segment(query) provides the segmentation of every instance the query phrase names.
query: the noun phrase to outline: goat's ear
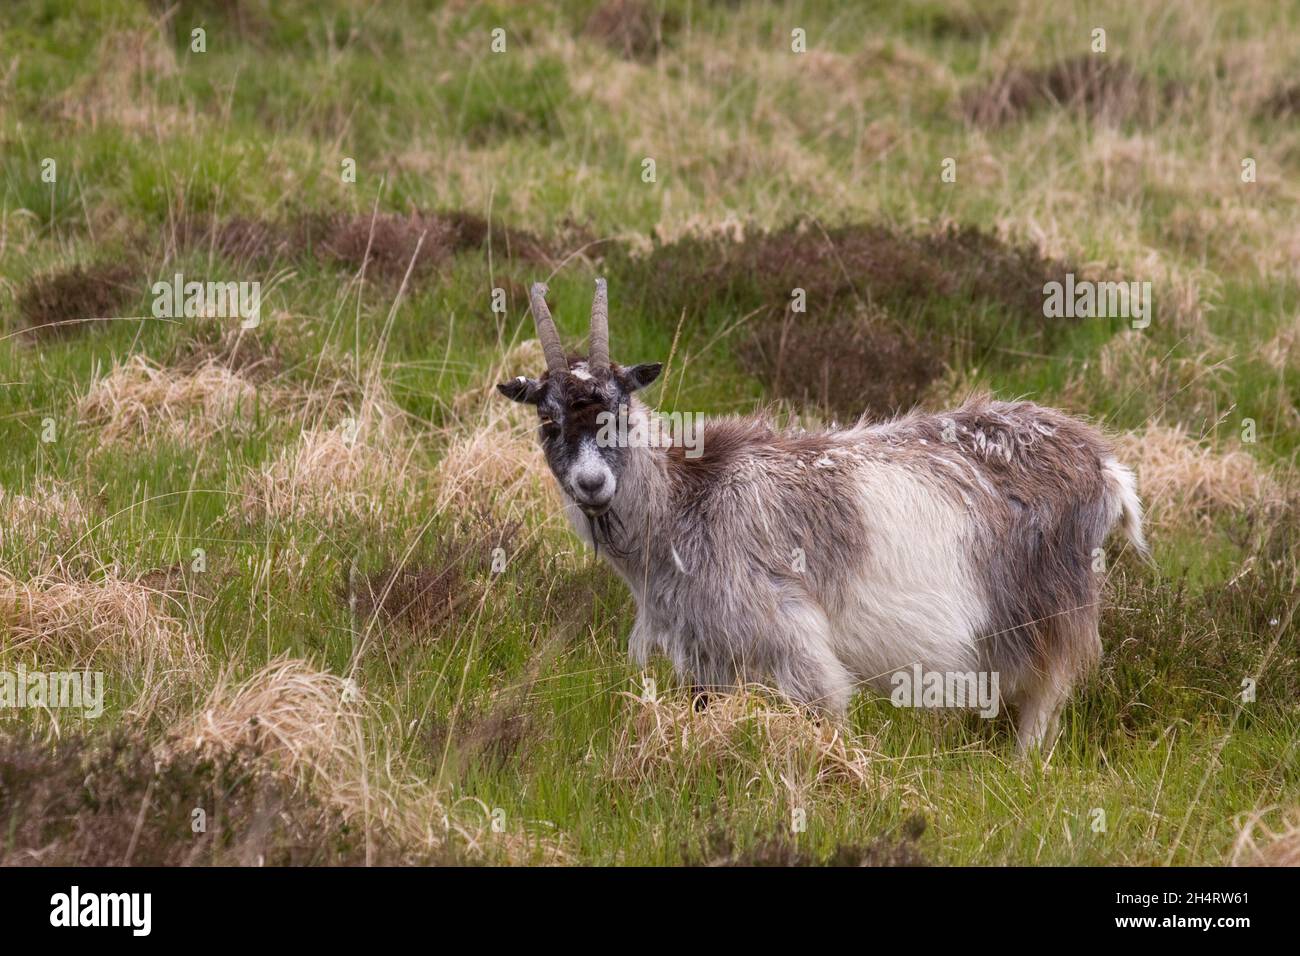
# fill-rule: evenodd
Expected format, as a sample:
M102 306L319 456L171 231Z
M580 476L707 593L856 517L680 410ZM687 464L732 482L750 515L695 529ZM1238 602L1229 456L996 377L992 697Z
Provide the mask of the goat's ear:
M497 388L500 393L513 401L530 404L538 404L542 391L542 384L536 380L521 375L513 379L498 384Z
M657 379L663 368L662 363L648 363L636 365L622 371L623 384L628 392L633 392L647 387Z

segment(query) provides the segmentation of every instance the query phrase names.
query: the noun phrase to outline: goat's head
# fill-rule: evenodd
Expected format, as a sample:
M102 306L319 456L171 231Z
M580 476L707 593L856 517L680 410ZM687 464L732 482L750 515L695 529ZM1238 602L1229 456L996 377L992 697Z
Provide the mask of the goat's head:
M662 370L660 363L642 364L626 368L610 363L608 335L608 298L605 279L597 279L591 314L589 355L587 359L567 359L545 300L546 285L534 283L529 299L548 368L538 379L521 376L496 386L507 398L536 406L540 420L539 436L549 465L561 487L590 518L601 515L610 509L627 460L628 448L621 440L608 440L612 430L609 424L630 413L632 393L651 384Z

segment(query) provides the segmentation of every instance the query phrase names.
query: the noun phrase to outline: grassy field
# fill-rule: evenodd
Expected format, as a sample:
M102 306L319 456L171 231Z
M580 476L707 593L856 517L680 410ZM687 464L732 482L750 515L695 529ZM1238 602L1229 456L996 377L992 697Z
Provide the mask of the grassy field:
M1029 0L831 4L628 0L594 3L18 0L0 18L0 673L102 671L103 715L43 705L0 708L0 863L487 863L1250 864L1300 861L1300 653L1296 615L1300 559L1300 4L1198 0L1043 7ZM1107 573L1103 665L1067 708L1060 743L1048 761L1015 761L1010 720L904 709L862 693L842 734L755 688L697 712L662 661L645 674L625 659L634 606L623 585L567 528L526 412L495 394L495 381L543 369L523 290L544 279L563 335L581 345L593 275L609 277L614 359L669 362L648 398L666 410L729 412L768 408L805 424L957 402L974 388L1046 402L1105 425L1139 474L1156 560L1151 568L1116 550ZM1152 319L1043 317L1043 284L1064 277L1152 283ZM261 319L156 313L153 285L184 281L261 282Z

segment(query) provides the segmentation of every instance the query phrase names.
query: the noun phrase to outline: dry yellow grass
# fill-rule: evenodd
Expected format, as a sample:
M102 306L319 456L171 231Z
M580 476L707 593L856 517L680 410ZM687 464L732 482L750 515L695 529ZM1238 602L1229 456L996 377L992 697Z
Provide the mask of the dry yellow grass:
M1193 438L1183 425L1168 426L1152 423L1142 432L1127 432L1116 438L1119 459L1137 470L1140 492L1154 524L1169 526L1192 526L1209 523L1217 515L1282 502L1282 492L1276 480L1256 459L1244 450L1218 451L1207 442Z
M1253 813L1247 816L1233 847L1231 855L1231 865L1281 866L1290 867L1300 866L1300 807L1283 817L1280 824L1275 828L1266 823L1264 813Z
M526 339L513 346L481 376L477 383L454 396L451 409L458 423L476 424L503 408L515 410L518 421L525 422L529 420L524 407L506 399L496 389L497 384L519 375L537 376L545 369L545 356L538 339Z
M0 547L29 545L34 542L61 543L87 530L89 526L89 510L75 491L63 483L54 482L40 485L29 494L15 493L0 487Z
M165 437L180 441L202 441L223 431L245 431L251 426L258 402L258 391L251 382L216 361L207 361L191 372L162 367L137 354L94 382L77 408L83 420L99 426L102 442L145 441Z
M1142 410L1150 420L1177 418L1184 421L1214 423L1223 413L1223 395L1231 390L1234 371L1232 358L1222 344L1192 331L1178 349L1154 343L1152 337L1139 330L1122 330L1111 337L1093 357L1085 360L1074 370L1062 388L1059 401L1066 407L1085 408L1094 404L1098 395L1118 396L1123 408ZM1188 313L1188 322L1196 323L1195 313Z
M1261 349L1260 356L1264 362L1274 369L1280 372L1300 367L1300 314L1280 329Z
M535 436L535 426L519 425L511 412L503 411L471 432L454 437L437 466L438 508L454 506L469 510L486 508L495 513L521 512L544 516L555 502L554 486Z
M138 717L148 717L182 688L190 686L202 671L202 661L194 641L181 622L168 613L160 594L144 585L107 573L92 581L56 573L42 574L23 582L0 571L0 627L6 635L5 648L8 652L30 655L40 662L41 669L96 669L108 672L126 683L118 689L131 693L135 700L127 712Z
M96 69L90 78L73 86L58 99L57 110L62 119L92 130L105 126L116 126L134 134L172 133L192 129L196 121L194 114L183 113L173 105L161 101L158 95L161 83L173 79L179 71L175 50L159 28L149 27L111 32L103 37L96 52Z
M395 769L386 740L375 735L376 722L358 684L297 659L279 658L240 683L223 673L202 707L173 730L157 749L161 760L186 750L208 755L250 755L260 769L280 775L297 786L310 788L346 819L364 827L370 847L381 841L390 849L417 859L438 854L450 846L472 857L517 862L555 862L564 856L554 841L533 839L516 827L494 830L491 808L473 799L452 801L426 781Z
M243 750L257 754L297 780L316 773L332 779L364 771L366 750L358 695L343 678L315 669L302 660L280 659L267 666L241 684L234 684L229 673L222 674L200 711L175 732L170 746L208 753L228 754Z
M392 493L412 468L410 457L415 446L405 440L399 412L385 398L373 393L362 400L359 412L331 427L306 428L296 441L263 467L246 473L239 489L242 511L246 519L309 520L329 521L345 515L377 517L392 500Z
M359 691L344 678L319 670L303 660L279 658L238 684L229 671L223 673L198 712L183 721L159 746L159 758L164 761L185 750L211 756L239 755L254 760L259 768L289 780L295 786L310 787L346 818L369 822L372 806L371 742L367 738L364 713Z
M487 509L498 514L523 512L537 515L554 514L558 505L554 485L536 438L536 415L533 409L505 399L495 390L495 384L520 374L537 375L545 364L539 342L529 339L514 347L479 383L457 396L452 405L457 421L436 470L439 508L456 507L468 510Z
M617 745L612 748L614 756L610 772L616 779L639 781L662 774L681 775L705 767L740 763L754 775L779 785L780 790L799 791L826 785L873 789L883 786L883 777L874 765L874 742L868 738L847 738L842 730L828 723L816 723L793 705L759 689L748 689L732 694L710 695L708 706L697 712L689 696L627 693L627 721Z

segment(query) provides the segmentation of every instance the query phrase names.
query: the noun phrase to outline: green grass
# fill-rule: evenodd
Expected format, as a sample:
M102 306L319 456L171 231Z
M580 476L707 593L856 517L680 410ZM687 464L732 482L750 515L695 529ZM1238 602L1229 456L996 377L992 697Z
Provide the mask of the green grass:
M750 325L781 309L796 275L745 267L720 277L689 231L735 218L756 229L871 225L912 237L950 220L1093 273L1154 282L1157 315L1142 344L1162 373L1115 381L1099 362L1127 325L1103 319L1052 327L1019 304L1036 293L1032 270L952 263L956 289L865 283L817 300L816 322L865 294L908 328L930 334L953 382L1059 405L1122 430L1180 423L1221 451L1244 449L1290 489L1300 440L1300 345L1278 364L1267 348L1295 328L1300 286L1294 263L1300 145L1293 122L1251 109L1295 75L1298 5L1172 3L1169 15L1124 4L1043 14L1032 4L645 4L666 19L658 59L627 63L583 29L596 4L181 3L161 28L158 4L27 0L7 9L0 52L18 65L0 81L0 490L30 497L57 486L75 491L91 518L68 532L44 515L33 534L0 533L0 572L20 582L54 569L95 580L175 570L158 603L200 646L207 670L157 714L133 714L128 679L110 673L106 714L96 722L60 713L58 732L104 740L115 727L157 741L206 699L221 670L243 679L285 654L359 683L370 729L403 779L426 782L468 818L504 810L507 832L586 864L677 864L731 854L757 860L775 840L816 862L847 848L910 842L938 864L1223 864L1248 814L1279 822L1300 804L1295 510L1222 509L1156 535L1157 568L1120 560L1110 574L1102 666L1066 709L1063 738L1048 766L1013 760L1010 720L907 711L862 694L853 708L850 741L868 754L869 784L822 779L814 746L783 763L756 725L740 725L728 751L619 772L637 739L644 675L624 655L634 607L624 587L535 496L439 506L439 461L479 421L457 404L533 328L518 294L506 316L491 312L491 290L546 279L562 334L578 343L596 270L610 277L615 358L673 361L668 382L649 393L666 410L749 411L773 399L742 358ZM220 323L150 318L151 283L173 273L274 284L250 341L278 359L270 386L292 397L262 404L248 427L194 440L153 430L113 445L76 411L92 380L135 353L165 365L221 335ZM287 225L312 214L365 216L461 210L492 219L493 247L464 249L409 282L368 277L304 247L272 262L172 245L179 224L249 218ZM374 376L403 414L393 449L409 466L377 510L270 519L242 515L239 490L310 428L335 426ZM1084 52L1092 23L1105 22L1113 51L1147 76L1183 85L1188 97L1153 124L1095 122L1051 106L994 130L977 129L959 116L958 97L1010 65L1044 65ZM23 334L22 294L45 275L101 262L129 264L141 285L119 320L56 339ZM456 565L461 600L422 634L352 614L343 582L400 562ZM504 248L503 226L551 238L570 222L584 235L534 261ZM74 651L17 649L0 629L0 668L78 666ZM481 542L518 520L505 571L445 555ZM0 732L30 728L55 745L48 713L0 713ZM300 396L339 382L346 398L309 417ZM685 694L662 661L649 669L662 695L679 703ZM1241 155L1261 160L1254 190L1236 179ZM805 60L788 52L792 27L808 30ZM958 183L939 181L943 157L958 158ZM207 53L189 51L191 26L207 29ZM494 27L507 29L507 53L489 52ZM1255 445L1236 439L1245 417L1259 427ZM57 160L58 182L41 181L43 158ZM357 183L340 179L343 158L357 160ZM656 159L658 182L641 181L644 157ZM1246 676L1259 682L1255 702L1239 700ZM807 831L790 834L793 811L806 813Z

